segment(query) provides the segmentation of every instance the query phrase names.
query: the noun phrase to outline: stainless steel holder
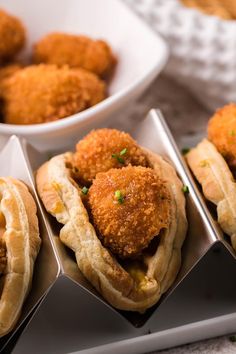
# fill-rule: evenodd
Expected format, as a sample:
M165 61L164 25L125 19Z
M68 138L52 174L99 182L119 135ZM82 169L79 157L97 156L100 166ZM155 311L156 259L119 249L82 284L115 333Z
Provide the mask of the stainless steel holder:
M48 235L49 233L46 226L43 214L42 213L41 208L38 208L38 215L40 230L40 234L42 241L41 249L36 262L33 279L33 285L24 307L20 318L14 331L6 336L2 337L0 340L0 352L7 349L6 347L16 334L16 333L24 322L28 320L32 313L53 284L59 272L59 264L57 260L50 240ZM37 204L39 203L37 195L34 186L33 177L30 171L29 162L22 147L22 144L17 137L12 136L0 152L0 176L12 176L25 182L29 188ZM50 258L50 267L48 267L48 261Z
M145 120L129 133L137 139L138 143L162 155L174 165L184 184L188 186L190 193L186 195L189 228L182 254L182 267L174 284L168 292L162 297L161 301L144 315L116 310L106 303L86 280L78 269L73 254L61 244L58 237L59 227L52 218L45 213L38 200L33 183L33 173L42 162L48 159L48 156L40 154L25 142L12 137L0 154L1 175L11 175L21 179L29 185L39 207L39 213L42 230L43 244L42 250L37 262L32 292L26 302L20 323L24 324L27 316L32 315L14 348L13 354L33 353L63 353L77 351L84 353L140 353L173 345L180 344L180 337L176 336L174 329L189 324L236 312L236 284L235 277L236 269L235 254L231 247L224 239L202 198L163 118L159 110L151 110ZM232 323L228 321L227 333L234 330ZM1 344L8 343L11 338L3 338ZM220 331L211 334L223 334L225 329Z

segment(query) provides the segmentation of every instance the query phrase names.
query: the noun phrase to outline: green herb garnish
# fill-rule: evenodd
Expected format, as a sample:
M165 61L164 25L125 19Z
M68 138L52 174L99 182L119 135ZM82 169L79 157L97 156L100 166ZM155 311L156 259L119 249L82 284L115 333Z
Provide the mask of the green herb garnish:
M231 335L229 338L230 341L232 342L236 342L236 335Z
M184 185L182 188L183 193L187 194L188 192L189 194L189 189L187 185Z
M125 148L120 152L120 156L125 155L127 151L127 148Z
M116 190L114 194L115 194L115 197L119 203L120 204L122 204L124 201L124 197L121 192L120 190Z
M112 158L116 158L119 163L124 164L124 159L121 158L121 157L116 154L112 154Z
M232 130L229 132L230 136L235 136L236 134L236 132L233 130Z
M112 154L112 158L116 158L119 163L124 164L125 162L123 158L121 156L125 155L127 152L127 148L123 148L125 149L121 150L119 154Z
M186 155L190 150L191 149L186 147L181 150L182 154L182 155Z
M84 186L81 191L83 191L81 192L85 195L87 195L89 189L85 186Z

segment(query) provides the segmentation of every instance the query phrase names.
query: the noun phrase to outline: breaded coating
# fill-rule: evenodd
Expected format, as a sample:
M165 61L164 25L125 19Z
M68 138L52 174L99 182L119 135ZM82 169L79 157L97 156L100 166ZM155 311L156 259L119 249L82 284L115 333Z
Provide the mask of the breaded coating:
M88 194L88 201L93 223L95 227L103 245L122 258L133 258L141 254L142 250L146 248L154 237L159 234L161 230L168 227L170 220L170 196L163 180L159 178L153 169L137 166L128 166L121 169L112 169L105 173L99 173L90 188Z
M94 105L100 102L106 98L106 84L96 75L84 69L79 68L77 69L70 69L72 70L77 74L79 78L81 83L81 87L86 91L87 91L89 98L89 107Z
M13 16L0 9L0 62L4 62L4 61L12 59L23 47L25 43L26 37L25 30L20 20Z
M210 120L208 124L208 139L215 145L217 149L223 156L227 162L229 166L234 173L236 172L236 104L232 103L233 104L229 104L218 110L216 112Z
M74 35L63 33L50 33L44 37L37 43L35 44L33 54L33 60L36 64L40 63L55 64L59 66L68 65L73 68L78 67L83 68L96 74L101 77L107 77L113 69L116 61L109 45L105 41L99 40L93 40L85 36Z
M48 122L57 120L79 112L95 103L100 99L104 98L105 87L103 83L94 75L90 73L85 73L81 71L73 70L67 67L58 68L56 65L45 65L40 65L27 67L17 72L8 79L4 81L3 89L1 94L3 102L3 114L5 123L14 124L32 124ZM92 87L93 81L95 81L95 87L102 92L94 94Z
M16 72L21 69L22 69L22 65L17 63L13 63L0 67L0 81L7 78L11 76Z
M129 134L113 129L104 128L104 129L93 130L76 145L76 150L73 161L74 169L76 172L76 179L82 184L89 185L95 177L98 172L105 172L112 168L121 168L130 164L136 166L148 166L147 158L135 141Z
M0 67L0 85L4 80L8 78L21 69L22 69L22 65L21 65L17 63L13 63Z

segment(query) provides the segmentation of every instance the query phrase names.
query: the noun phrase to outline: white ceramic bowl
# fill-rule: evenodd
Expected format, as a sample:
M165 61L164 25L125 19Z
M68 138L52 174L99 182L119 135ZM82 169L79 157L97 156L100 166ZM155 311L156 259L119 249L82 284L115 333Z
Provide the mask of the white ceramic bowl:
M22 19L28 31L28 45L23 55L30 53L32 44L47 33L54 31L61 31L86 35L107 40L118 58L118 64L114 75L109 86L109 97L97 105L77 114L55 122L27 126L17 125L0 124L0 130L1 142L12 134L24 137L40 150L60 148L69 144L77 138L79 132L102 121L106 118L112 119L112 114L123 108L140 95L162 69L167 61L168 51L164 41L150 30L125 4L118 0L43 0L39 1L25 0L0 0L0 6Z

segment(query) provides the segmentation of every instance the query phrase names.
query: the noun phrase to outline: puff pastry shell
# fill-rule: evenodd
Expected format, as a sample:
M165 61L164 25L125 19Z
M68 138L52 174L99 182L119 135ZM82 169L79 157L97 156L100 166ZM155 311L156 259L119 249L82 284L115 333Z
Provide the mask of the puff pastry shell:
M2 177L0 180L0 245L2 258L0 260L5 265L0 275L1 290L0 307L0 336L7 334L14 326L20 314L23 303L30 289L33 271L34 263L39 250L41 241L39 235L38 222L36 214L36 206L34 201L26 186L21 182L10 177Z
M201 142L186 155L187 161L196 178L202 187L203 193L206 198L217 206L217 215L218 221L223 231L231 237L232 246L236 251L236 184L233 176L227 164L222 156L211 142L205 139Z
M89 218L80 196L80 190L71 178L70 171L67 167L67 161L73 156L69 153L56 156L39 168L36 178L37 189L47 211L54 216L60 223L64 224L60 232L60 240L75 252L77 263L79 268L85 276L110 304L119 309L143 312L157 302L161 296L172 284L179 270L181 263L181 247L186 234L187 224L185 213L185 200L182 190L182 184L178 178L173 167L159 156L145 150L151 165L159 176L166 180L171 196L171 221L168 229L162 231L159 245L154 255L143 259L146 266L146 271L134 267L130 272L126 271L117 260L101 243Z

